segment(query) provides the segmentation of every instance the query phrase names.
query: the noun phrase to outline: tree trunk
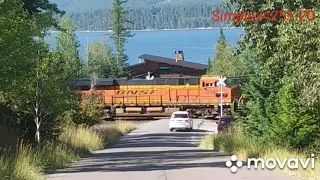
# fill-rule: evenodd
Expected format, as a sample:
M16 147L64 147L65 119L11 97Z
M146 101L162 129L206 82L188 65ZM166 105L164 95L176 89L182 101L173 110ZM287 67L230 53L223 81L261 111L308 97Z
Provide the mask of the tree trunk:
M40 146L40 123L39 118L36 114L35 121L36 126L35 141L36 141L38 146Z

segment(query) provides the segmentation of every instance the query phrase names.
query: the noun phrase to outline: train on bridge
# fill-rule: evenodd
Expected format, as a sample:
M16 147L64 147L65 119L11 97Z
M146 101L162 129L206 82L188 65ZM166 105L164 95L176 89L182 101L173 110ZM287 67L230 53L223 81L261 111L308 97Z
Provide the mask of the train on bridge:
M199 77L185 77L165 78L143 79L97 79L93 81L88 78L77 79L76 84L76 89L80 90L82 95L86 96L92 93L99 95L105 106L105 112L106 118L111 118L124 116L143 115L161 116L170 114L174 111L181 110L189 111L194 117L214 117L219 114L220 106L220 96L223 96L223 108L228 115L236 108L238 103L241 99L241 90L239 85L233 86L232 87L227 85L223 87L222 95L220 92L220 86L217 85L219 76L204 75Z

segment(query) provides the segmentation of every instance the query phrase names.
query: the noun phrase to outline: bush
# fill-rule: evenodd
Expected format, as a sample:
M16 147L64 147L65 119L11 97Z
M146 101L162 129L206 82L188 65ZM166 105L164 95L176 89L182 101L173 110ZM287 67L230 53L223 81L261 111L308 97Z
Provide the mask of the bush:
M83 117L83 123L85 123L89 125L93 125L98 123L102 120L103 114L104 105L101 99L101 96L99 95L94 94L92 95L83 95L83 97L81 101L81 117Z

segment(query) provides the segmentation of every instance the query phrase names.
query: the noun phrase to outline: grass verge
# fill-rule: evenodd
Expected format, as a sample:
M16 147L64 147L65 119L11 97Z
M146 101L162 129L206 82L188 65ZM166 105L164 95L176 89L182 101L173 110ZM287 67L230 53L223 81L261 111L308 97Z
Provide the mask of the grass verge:
M310 154L306 154L305 152L301 152L294 150L287 149L282 147L268 147L244 136L239 128L235 126L228 130L227 132L219 134L211 134L204 137L200 143L200 147L205 149L209 149L226 153L226 154L230 155L235 154L240 160L245 161L249 158L261 158L265 160L271 158L278 158L282 163L285 158L303 158L304 162L306 158L310 157ZM274 169L288 174L293 175L303 180L320 180L320 172L319 170L320 164L319 160L315 159L314 169L311 168L311 159L307 169L303 169L300 163L298 169L291 170L286 166L281 170L278 166Z
M64 128L57 141L44 143L42 144L40 149L36 149L21 143L18 147L16 154L10 154L6 152L0 152L0 178L6 180L40 180L45 179L44 172L48 171L51 172L57 169L68 167L73 162L86 155L87 155L96 150L103 149L106 145L110 145L118 140L120 136L130 132L135 129L135 124L131 122L117 122L109 125L105 125L96 130L94 130L86 126L69 126Z

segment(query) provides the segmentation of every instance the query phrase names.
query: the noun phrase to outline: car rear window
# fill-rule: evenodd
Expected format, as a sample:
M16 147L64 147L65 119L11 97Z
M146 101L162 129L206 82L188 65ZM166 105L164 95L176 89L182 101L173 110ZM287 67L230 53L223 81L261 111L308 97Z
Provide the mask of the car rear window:
M188 118L188 115L186 114L173 114L172 117L175 118Z

